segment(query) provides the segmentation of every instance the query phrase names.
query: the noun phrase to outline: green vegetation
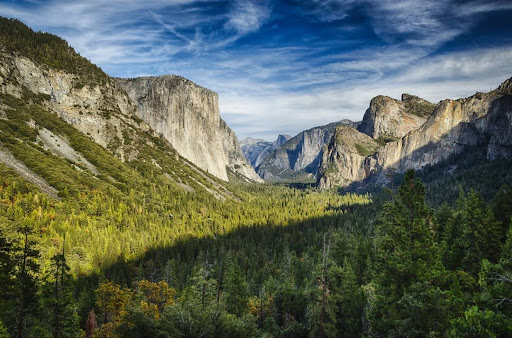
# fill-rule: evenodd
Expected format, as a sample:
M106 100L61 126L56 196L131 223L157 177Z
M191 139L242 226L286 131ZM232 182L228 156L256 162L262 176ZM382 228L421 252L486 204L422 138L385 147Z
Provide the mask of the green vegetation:
M405 108L408 113L421 117L425 118L431 115L436 106L437 105L421 99L419 98L415 100L414 99L406 101L405 104Z
M388 143L394 141L395 141L399 138L389 135L381 135L374 141L376 141L378 145L382 147L386 145Z
M396 336L459 335L474 332L508 335L511 331L508 303L498 304L497 296L512 297L512 286L506 281L510 276L510 218L512 214L511 189L505 186L499 190L494 201L499 209L489 208L475 192L461 193L452 207L446 204L437 209L430 209L425 202L426 190L411 171L407 173L397 194L387 203L377 196L370 202L369 196L346 195L265 185L238 185L231 188L242 199L207 204L200 194L190 194L162 185L161 177L151 177L140 195L133 190L115 195L97 190L56 201L47 198L8 169L1 167L0 216L3 225L0 248L4 300L0 319L13 336L18 330L11 309L21 306L20 290L25 290L23 302L27 319L24 334L48 335L58 329L62 336L74 336L81 330L91 330L100 336L138 337L144 332L156 336L241 336L308 336L386 335L393 331ZM35 258L28 274L20 275L23 252ZM493 215L497 209L509 222L505 225ZM57 298L49 289L63 294Z
M35 32L18 20L0 17L0 45L5 48L8 52L16 52L33 60L34 62L45 65L54 69L61 70L80 76L81 82L74 85L79 88L85 85L98 84L106 84L108 81L108 76L99 68L86 59L77 54L68 44L64 39L48 33L39 32Z
M362 144L356 143L355 145L356 151L357 149L358 154L364 157L372 155L378 150L379 146L373 143L368 143Z

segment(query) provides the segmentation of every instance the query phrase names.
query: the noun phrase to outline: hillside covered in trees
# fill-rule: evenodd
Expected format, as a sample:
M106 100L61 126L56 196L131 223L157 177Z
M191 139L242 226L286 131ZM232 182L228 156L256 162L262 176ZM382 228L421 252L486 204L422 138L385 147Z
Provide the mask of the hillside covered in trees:
M164 139L142 128L128 129L123 142L133 141L136 155L122 159L114 143L102 147L91 136L80 132L50 109L49 97L20 86L18 97L4 89L17 83L6 77L0 97L0 337L426 337L506 337L512 335L512 184L511 159L487 160L481 149L472 148L437 165L393 176L391 187L367 187L354 192L343 190L318 191L314 186L299 184L249 184L232 176L229 183L216 179L178 155ZM33 32L19 22L5 19L0 20L1 53L21 55L36 63L85 77L77 90L107 84L108 76L76 54L61 38ZM103 119L113 121L119 112L106 111ZM77 153L77 159L58 150L68 147ZM37 182L45 182L51 189L45 191ZM26 179L29 172L40 180ZM455 163L459 170L450 172Z

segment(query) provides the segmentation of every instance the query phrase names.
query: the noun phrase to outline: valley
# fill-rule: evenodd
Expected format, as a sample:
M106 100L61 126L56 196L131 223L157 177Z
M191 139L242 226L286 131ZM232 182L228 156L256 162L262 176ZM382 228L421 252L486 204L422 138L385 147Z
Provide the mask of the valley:
M274 142L248 137L241 140L221 117L218 94L178 75L113 78L76 52L64 39L48 33L36 32L16 19L0 18L0 337L338 337L509 336L512 332L512 260L512 78L487 93L433 103L406 93L399 100L380 95L372 99L360 122L342 119L292 135L280 134Z

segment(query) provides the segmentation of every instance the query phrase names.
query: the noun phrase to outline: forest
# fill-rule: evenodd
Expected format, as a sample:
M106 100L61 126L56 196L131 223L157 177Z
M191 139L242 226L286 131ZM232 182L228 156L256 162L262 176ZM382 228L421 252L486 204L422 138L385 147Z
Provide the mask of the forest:
M3 335L25 337L221 337L259 336L278 337L433 336L476 336L503 337L511 335L512 275L512 231L509 226L512 213L512 189L505 183L487 201L488 189L479 193L460 182L450 187L458 193L456 200L439 202L434 197L448 186L431 182L426 187L411 170L397 180L403 181L398 188L362 195L336 192L318 192L312 187L295 188L285 185L236 185L238 200L220 201L173 190L168 186L150 184L138 194L132 189L115 197L107 191L93 190L57 200L48 198L7 168L1 167L0 195L1 243L1 314ZM483 164L479 171L510 163ZM437 193L429 197L428 190Z

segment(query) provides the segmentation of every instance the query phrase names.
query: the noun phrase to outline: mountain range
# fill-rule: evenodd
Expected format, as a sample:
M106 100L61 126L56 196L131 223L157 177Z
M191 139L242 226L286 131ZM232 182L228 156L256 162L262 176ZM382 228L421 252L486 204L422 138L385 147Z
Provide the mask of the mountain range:
M246 158L257 158L256 171L264 180L301 179L316 179L319 189L327 189L339 186L346 187L358 182L370 183L380 185L387 184L389 173L402 173L409 168L419 170L428 165L433 165L461 152L469 146L483 146L487 159L509 158L512 152L511 79L507 79L498 88L488 93L477 93L469 97L456 100L444 100L435 104L413 95L403 93L400 101L386 96L374 97L365 113L361 122L342 121L304 131L271 151L257 145L270 144L262 141L244 144Z
M50 35L46 37L53 46L53 54L39 53L37 48L24 40L18 40L10 35L5 35L0 50L0 92L2 96L0 107L0 118L6 121L8 130L15 120L8 111L21 100L24 104L37 104L40 108L67 123L122 162L142 161L148 163L156 169L164 167L159 158L172 159L179 162L179 166L166 171L169 179L185 186L206 180L217 182L213 177L227 182L228 174L239 180L262 182L242 153L235 134L219 116L217 94L179 76L171 75L151 78L113 79L81 57L62 39ZM28 146L40 151L49 151L97 177L105 173L84 160L85 156L72 141L70 136L46 126L35 117L17 115L16 118L31 128L35 143ZM49 191L49 184L19 157L4 139L0 148L0 161L18 172L28 179ZM20 23L12 22L21 34L29 36L34 33ZM182 174L191 171L182 167L192 167L194 174ZM57 145L52 144L53 140L59 140ZM214 192L220 196L224 193Z
M415 97L411 103L409 95L403 97L401 105L389 98L379 97L373 99L360 127L357 131L339 127L324 151L317 179L319 188L323 189L338 186L346 186L357 181L370 180L379 185L387 183L387 173L402 173L411 168L417 170L436 164L471 147L478 147L484 152L487 159L508 158L512 155L512 79L508 79L496 89L488 93L477 93L469 97L456 100L443 100L435 106ZM379 143L384 134L386 139Z
M165 153L172 149L186 166L191 165L223 181L234 179L250 182L285 180L316 180L320 189L345 186L362 180L384 185L388 172L404 172L406 168L420 169L429 164L434 164L462 151L466 146L485 145L488 159L511 156L510 79L489 93L478 93L465 99L445 100L435 104L409 94L403 94L400 101L383 95L373 98L361 122L344 120L306 130L293 137L281 134L275 142L246 138L239 143L234 133L220 117L217 94L180 76L172 75L128 79L112 78L79 56L62 40L55 37L59 53L52 59L17 44L17 40L7 41L0 51L1 94L8 98L16 98L39 105L75 128L123 162L145 161L156 167L162 166L156 159L143 152L139 145L162 148L150 139L156 137L164 141ZM38 134L36 138L46 149L84 167L95 175L101 174L84 156L60 135L40 126L34 119L25 122ZM42 185L43 179L35 177L16 157L8 147L2 146L2 161ZM3 101L0 116L8 120L5 109L8 105ZM61 137L60 147L50 142Z
M269 142L262 139L257 139L249 137L244 138L240 142L241 149L244 155L254 168L257 168L261 163L271 152L285 143L292 137L286 134L284 135L279 135L277 139L273 142Z

